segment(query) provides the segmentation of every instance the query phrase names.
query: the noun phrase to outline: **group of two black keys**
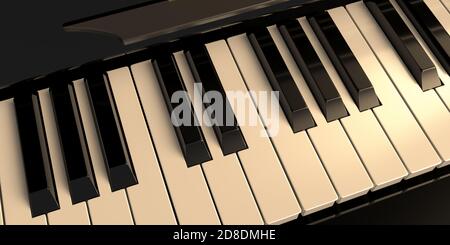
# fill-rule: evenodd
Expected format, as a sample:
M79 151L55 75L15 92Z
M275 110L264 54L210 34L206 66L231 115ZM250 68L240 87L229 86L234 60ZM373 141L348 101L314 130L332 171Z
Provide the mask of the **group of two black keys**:
M19 96L15 98L18 122L24 158L26 177L32 214L36 216L58 209L57 193L54 182L38 96L34 94L30 96ZM85 201L98 196L94 173L73 87L62 83L50 88L61 141L70 193L73 203ZM111 188L114 192L138 183L135 175L121 124L117 114L107 75L100 72L87 76L86 83L99 135ZM295 133L315 126L314 120L266 27L249 32L248 37L274 91L278 91L281 108ZM349 115L339 94L302 28L297 21L293 20L278 25L281 33L327 121L334 121ZM370 109L380 105L372 85L328 13L324 13L308 18L316 35L327 53L358 108L362 111ZM367 6L380 24L418 82L424 90L438 86L428 75L432 62L427 63L428 56L410 41L406 42L405 35L412 35L388 1L368 1ZM207 51L203 45L187 49L185 53L195 81L203 85L203 93L211 91L220 92L225 99L226 94ZM171 101L172 94L186 89L172 54L157 56L152 62L169 114L180 104ZM173 126L188 167L212 160L200 127L191 125ZM425 4L419 0L400 4L419 19L412 22L420 26L419 30L433 49L440 52L440 61L448 69L448 40L436 34L437 21L431 13L423 12L417 13L417 5ZM216 123L214 130L224 155L234 153L247 148L246 142L234 117L234 125L223 125ZM227 100L223 107L224 115L233 115ZM191 122L197 119L191 109L190 114ZM420 19L420 15L434 18Z

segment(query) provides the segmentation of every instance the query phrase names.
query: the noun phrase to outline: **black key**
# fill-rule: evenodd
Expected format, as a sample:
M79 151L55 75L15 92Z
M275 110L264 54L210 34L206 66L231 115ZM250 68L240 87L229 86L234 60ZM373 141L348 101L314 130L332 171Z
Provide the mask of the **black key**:
M65 163L65 168L71 199L74 204L88 200L99 196L88 147L86 138L82 124L74 92L72 85L67 85L62 83L50 88L50 92L52 99L61 145Z
M298 22L299 21L289 21L279 26L279 30L291 52L306 81L328 122L333 121L348 116L348 113L342 100L337 90L323 65L313 47L309 41L304 31Z
M106 75L99 73L88 76L86 80L87 89L97 128L100 139L102 150L110 184L112 192L129 187L138 183L132 164L128 147L125 141L122 125L118 116L115 103L108 79Z
M427 90L432 89L441 85L436 69L434 65L412 33L403 21L401 17L389 1L382 1L366 2L368 8L402 59L405 63L409 70L423 90Z
M224 100L222 104L220 101L214 101L214 98L208 98L211 102L208 106L219 103L222 107L222 115L215 113L210 113L209 116L213 124L213 128L224 155L234 153L248 148L228 100L225 91L223 87L205 46L198 46L192 48L185 52L186 56L188 62L196 83L201 83L203 87L203 94L208 95L208 92L218 92Z
M316 16L309 18L310 24L338 72L343 82L361 112L362 111L370 109L380 105L380 103L373 87L370 81L355 57L347 43L330 16L326 11Z
M428 7L423 1L411 0L398 1L400 6L404 12L413 24L422 37L448 74L450 74L450 35L446 31L439 21ZM450 19L446 20L450 22Z
M279 92L279 101L284 113L290 124L292 129L296 133L315 126L314 120L290 73L268 31L265 27L251 32L248 36L250 42L264 70L273 90Z
M188 104L189 106L189 115L180 115L171 118L173 120L177 118L188 117L190 125L184 125L181 120L174 125L174 128L188 167L194 166L212 159L207 145L202 132L199 127L194 124L197 120L193 112L192 107L177 66L171 55L165 55L153 60L153 64L159 83L163 95L169 112L172 115L174 108ZM173 95L178 92L183 96L180 101L176 102L171 100Z
M25 174L31 213L33 217L48 213L59 209L58 199L52 169L42 115L38 95L21 95L15 98L15 105L19 132L23 157Z

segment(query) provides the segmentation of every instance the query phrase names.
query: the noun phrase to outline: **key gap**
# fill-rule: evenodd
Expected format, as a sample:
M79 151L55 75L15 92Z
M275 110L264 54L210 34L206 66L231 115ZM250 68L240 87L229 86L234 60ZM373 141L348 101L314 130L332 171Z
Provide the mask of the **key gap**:
M90 225L93 225L93 223L91 215L91 211L89 206L89 202L87 201L85 201L85 204L84 202L88 216L89 221Z
M152 147L159 167L162 178L167 191L168 196L171 206L176 222L180 225L179 219L174 205L170 191L168 187L166 178L161 166L161 161L158 153L155 146L153 137L151 129L150 129L148 121L146 116L145 115L142 103L141 97L136 86L134 75L130 67L128 67L129 72L133 81L133 86L136 92L136 93L140 107L140 110L143 116L149 135L150 139L152 143Z
M208 190L208 191L210 195L217 214L219 219L220 224L223 225L223 222L219 211L217 207L217 205L211 190L209 182L205 174L204 169L202 164L200 164L200 167L203 178L205 180Z
M0 187L0 203L1 207L2 219L4 225L6 225L6 220L5 216L4 203L3 198L1 185Z
M127 202L131 216L133 224L134 225L136 225L136 223L133 210L129 197L128 190L128 188L125 189L125 194L127 201Z

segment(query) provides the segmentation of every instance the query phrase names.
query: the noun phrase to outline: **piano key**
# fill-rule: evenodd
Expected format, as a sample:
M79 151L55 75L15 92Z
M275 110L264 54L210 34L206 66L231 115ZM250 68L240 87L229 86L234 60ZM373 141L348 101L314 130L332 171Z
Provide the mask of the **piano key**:
M383 105L373 109L374 112L403 162L409 173L408 178L414 177L418 175L431 170L442 162L431 144L405 103L389 77L366 42L354 23L349 23L346 27L346 31L342 32L353 52L371 81ZM352 19L358 19L364 26L367 20L364 16L371 16L363 2L347 5L347 9Z
M324 66L341 96L344 103L351 116L341 119L341 123L372 180L374 184L373 191L399 182L408 174L402 162L376 118L371 110L360 112L357 107L353 102L350 95L346 89L344 84L327 56L325 51L320 45L319 41L313 35L309 35L310 39ZM341 30L343 24L346 21L342 15L342 11L346 13L344 8L339 8L328 11L338 29Z
M445 6L449 13L450 13L450 0L441 0L442 4Z
M420 41L422 46L429 55L432 60L435 64L438 72L439 77L444 85L440 87L435 89L446 106L450 111L450 73L447 73L441 65L428 48L425 43ZM450 12L447 12L444 6L440 2L434 1L425 0L425 2L430 9L436 17L440 22L447 33L447 35L450 35L450 23L448 20L450 17Z
M34 94L26 94L18 96L14 99L17 117L17 121L24 160L24 168L29 200L31 211L33 217L48 213L59 209L58 198L51 165L51 161L48 150L47 140L44 129L45 130L42 119L42 114L38 96Z
M48 89L40 91L38 93L42 111L43 122L45 126L45 128L50 156L56 185L58 192L58 197L60 206L59 210L49 213L47 217L48 219L48 223L52 225L89 225L90 223L87 207L85 202L80 203L73 205L72 202L65 170L63 155L58 134L56 120L53 111L53 107L50 94Z
M259 60L274 91L279 92L279 96L280 104L294 132L299 132L315 126L315 124L305 103L286 67L282 61L282 59L274 44L272 39L267 29L263 28L249 33L248 37Z
M307 131L312 143L316 150L332 182L339 197L338 202L341 203L365 194L374 187L372 182L363 165L339 121L335 121L327 123L318 106L299 71L292 65L290 70L308 105L318 126ZM310 41L314 35L313 31L306 18L301 18L299 21ZM336 150L336 146L339 146L339 150ZM353 176L349 180L348 176Z
M158 224L162 225L177 224L176 218L161 170L150 134L141 108L139 99L132 82L128 78L115 75L113 71L110 75L111 86L117 108L118 116L123 126L124 135L130 150L130 155L136 172L136 176L139 180L139 184L127 188L128 197L133 215L136 224ZM153 107L158 105L150 104Z
M2 192L3 211L5 224L10 225L43 225L47 224L46 215L32 217L30 207L28 200L22 150L21 149L15 109L14 99L6 100L0 102L0 134L2 138L0 141L0 154L2 157L0 164L0 177Z
M330 207L337 199L337 195L318 156L305 131L297 133L293 133L289 123L280 110L278 115L273 115L270 117L265 113L260 113L261 120L270 133L279 131L271 136L272 141L294 190L300 202L302 209L302 215L306 215ZM246 35L244 34L227 39L229 46L249 90L256 92L265 92L269 94L272 90L269 82L256 56ZM255 105L261 110L266 106L263 101L254 98ZM278 124L275 120L279 120Z
M166 105L171 115L174 109L185 101L190 104L189 98L180 98L180 102L175 102L171 101L175 93L179 93L186 90L184 86L177 68L170 54L169 55L163 56L153 61L153 65L160 85L161 91L165 99ZM192 166L211 160L211 157L203 135L199 127L195 125L182 125L181 120L176 127L174 124L174 128L184 156L188 166ZM192 111L189 115L189 121L193 123L196 119ZM175 116L171 118L174 120Z
M377 26L372 17L362 13L359 18L354 18L355 22L358 26L361 32L365 37L369 45L377 56L384 68L391 78L394 84L418 122L421 126L436 150L444 164L450 160L450 138L446 135L450 130L450 115L444 104L442 103L434 90L424 92L418 87L414 85L414 79L384 35L381 29ZM361 25L362 21L366 25Z
M296 20L292 20L278 26L284 40L288 46L292 55L301 71L308 85L326 118L328 122L349 116L340 96L326 71L320 61L317 55L308 40L302 28Z
M219 143L215 137L212 128L203 125L202 128L204 133L205 139L208 143L211 153L213 159L207 163L202 165L203 170L209 186L222 222L223 224L228 225L232 224L236 225L243 224L264 224L263 220L252 192L238 157L235 153L225 156L221 151ZM195 90L195 80L192 75L185 57L182 52L178 52L173 55L177 63L186 88L192 101L198 96L200 92ZM199 103L193 105L198 118L202 118L204 108L200 100ZM208 118L203 119L208 121Z
M388 0L372 2L366 2L367 7L382 29L414 77L415 79L424 91L438 87L441 85L436 69L434 65L406 25L405 24L392 5Z
M86 83L91 104L94 114L94 118L100 138L103 153L109 180L112 191L118 190L137 184L137 181L129 154L129 150L124 138L122 126L117 114L116 107L110 87L108 79L105 74L95 74L88 77L87 76Z
M141 101L142 107L153 141L160 162L161 168L166 180L166 183L179 224L220 224L220 220L215 208L213 200L211 196L200 165L198 165L188 168L185 161L177 140L163 97L158 87L157 78L150 61L146 61L131 66L132 76L127 68L122 68L108 72L114 84L114 91L134 91L133 78L134 79L138 94Z
M427 6L427 5L424 1L410 0L406 0L402 1L398 1L398 5L402 11L408 18L415 28L420 34L422 38L426 43L445 70L450 74L450 36L445 30L433 13ZM437 0L433 1L439 4Z
M354 101L357 105L360 111L363 111L380 105L372 85L365 74L362 70L358 62L354 57L350 49L337 29L328 13L325 12L308 19L315 33L326 50L328 55L331 59L346 87L349 91Z
M422 37L415 28L411 22L407 19L405 15L401 11L403 10L398 9L399 13L402 17L404 22L410 29L413 34L424 50L430 58L435 65L439 76L441 80L444 85L434 89L449 110L450 107L450 86L444 86L450 84L450 75L445 70L438 59L433 53ZM444 19L450 18L450 13L447 13L444 8L441 12L445 14ZM443 7L439 3L435 1L431 1L431 6L439 6ZM450 33L450 27L448 27L447 33ZM442 23L446 23L449 21L445 21ZM394 4L394 6L398 6Z
M129 225L133 224L133 220L125 190L121 190L112 192L108 181L107 171L104 163L103 156L99 139L97 132L92 110L91 109L86 86L84 80L78 80L73 82L73 84L78 106L85 132L88 148L91 156L93 168L100 197L88 200L88 207L91 219L92 225Z
M231 103L242 131L249 147L247 150L238 152L238 155L266 224L278 224L286 222L296 218L302 210L293 190L285 173L282 165L271 143L263 124L259 118L257 110L251 100L242 77L225 40L216 41L216 42L205 44L210 55L224 89L229 92L237 92L243 96L244 101L249 101L247 110L243 111L238 109L240 103ZM253 125L245 121L246 117L255 119L255 124Z
M79 113L72 86L61 83L60 85L50 88L50 93L53 103L53 108L55 113L61 146L63 151L63 157L65 164L65 169L72 201L74 204L85 201L98 196L98 191L96 185L90 156L87 148L86 137L79 118Z
M205 48L201 46L186 51L186 56L195 79L197 83L201 83L205 93L211 92L212 93L219 93L224 99L226 96L224 90L218 79L217 74L212 64L209 56ZM222 150L225 155L237 152L247 148L246 142L242 135L242 133L234 116L233 120L225 121L226 115L234 115L230 108L228 100L222 104L222 115L215 115L210 121L214 123L213 128L222 148ZM206 98L212 102L213 98Z

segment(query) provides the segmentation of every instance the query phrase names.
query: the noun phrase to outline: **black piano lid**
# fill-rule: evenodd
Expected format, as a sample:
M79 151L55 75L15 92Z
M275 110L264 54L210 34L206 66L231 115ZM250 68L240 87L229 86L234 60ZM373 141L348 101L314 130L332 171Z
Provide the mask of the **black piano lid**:
M165 4L173 5L178 2L199 2L199 0L145 0L111 1L107 0L85 1L70 0L62 1L55 0L33 1L18 0L5 2L0 10L0 25L2 32L2 37L0 41L0 100L12 97L25 89L45 88L47 84L36 80L49 80L48 75L57 72L73 80L83 77L83 73L75 67L81 66L94 67L86 64L94 62L104 68L112 69L151 58L155 50L176 51L181 50L183 46L191 40L213 41L245 32L250 28L258 26L274 24L282 20L299 17L334 7L341 6L357 0L249 0L245 1L237 0L222 1L230 5L237 3L241 6L240 10L233 12L228 6L228 15L215 15L213 23L206 21L192 22L185 28L174 28L172 32L165 30L153 31L160 34L152 38L143 34L140 38L129 38L141 41L126 45L115 35L116 29L111 29L112 33L96 35L91 31L82 32L64 31L71 29L82 29L80 25L96 19L110 18L145 8L152 8ZM175 9L163 17L166 21L185 9ZM130 25L114 23L115 28L127 29ZM147 32L151 24L139 24L143 32ZM125 56L125 59L108 59L108 62L104 62L107 57ZM255 9L248 6L252 3L259 4ZM242 9L242 4L247 4L247 8ZM148 50L144 52L135 52L143 49ZM52 74L51 79L56 79Z

